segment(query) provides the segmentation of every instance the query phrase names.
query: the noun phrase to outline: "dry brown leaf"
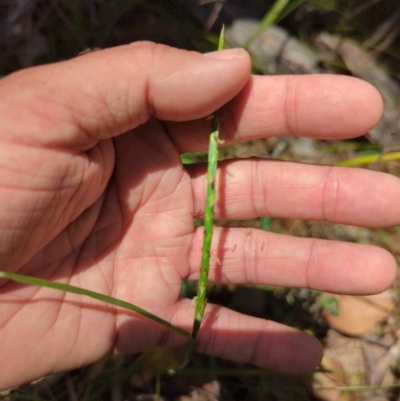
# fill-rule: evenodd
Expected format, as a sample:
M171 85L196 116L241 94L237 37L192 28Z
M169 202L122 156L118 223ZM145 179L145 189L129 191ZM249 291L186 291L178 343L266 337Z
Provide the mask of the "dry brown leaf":
M357 337L361 336L373 330L376 325L386 319L391 313L394 307L394 303L388 291L383 293L369 296L358 296L342 295L338 297L339 310L340 314L336 316L327 312L323 313L327 321L333 328L346 335Z

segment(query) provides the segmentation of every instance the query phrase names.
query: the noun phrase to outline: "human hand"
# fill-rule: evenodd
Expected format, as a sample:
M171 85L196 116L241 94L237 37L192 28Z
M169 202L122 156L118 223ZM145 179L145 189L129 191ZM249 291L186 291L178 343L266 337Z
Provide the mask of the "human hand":
M179 298L182 280L194 280L198 276L203 229L194 227L193 218L202 217L205 200L205 165L181 166L181 152L206 150L210 123L207 117L223 105L220 137L228 143L264 137L292 134L329 139L353 137L365 133L379 120L383 104L377 91L363 81L337 76L250 77L250 57L242 50L235 49L214 54L210 57L145 42L88 54L69 61L21 71L0 81L0 257L2 269L64 282L128 301L190 331L194 314L190 300ZM8 282L0 288L0 360L0 388L11 387L43 375L93 362L110 352L127 353L140 352L158 345L184 347L186 339L143 317L78 295ZM265 160L245 160L221 162L218 174L224 184L217 187L216 218L236 220L267 216L320 220L372 227L396 225L400 220L400 183L396 177L370 171ZM221 258L221 266L211 261L210 281L307 287L332 292L363 294L380 292L390 285L396 274L396 263L388 251L372 246L290 237L261 231L236 228L215 229L212 252ZM322 351L317 339L279 324L247 316L209 304L198 339L197 351L293 373L310 370L319 363Z

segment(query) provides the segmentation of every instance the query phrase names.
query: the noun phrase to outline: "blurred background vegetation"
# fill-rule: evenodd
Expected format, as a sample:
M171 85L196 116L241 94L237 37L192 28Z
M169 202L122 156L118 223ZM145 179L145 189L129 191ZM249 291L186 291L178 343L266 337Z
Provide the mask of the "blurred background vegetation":
M379 126L360 139L349 141L319 141L297 138L273 138L241 144L221 151L222 158L259 156L304 162L356 166L400 175L400 105L400 2L392 0L315 0L311 1L223 0L0 0L0 75L4 76L22 68L71 58L88 49L109 47L141 40L149 40L181 48L204 52L214 50L218 33L222 24L227 26L227 43L233 46L246 45L252 56L254 72L258 74L333 73L357 76L372 83L380 90L385 101L385 114ZM8 400L155 400L158 392L162 400L400 400L399 381L399 309L397 305L399 292L397 282L390 291L378 300L360 297L338 297L304 289L238 286L210 286L210 300L249 314L282 322L307 331L321 340L327 352L321 370L306 377L293 377L200 355L184 370L174 374L159 370L157 366L177 357L173 351L155 350L149 355L107 358L89 367L52 376L1 395ZM310 221L264 218L243 222L218 222L222 225L249 226L284 234L376 244L391 251L400 260L400 230L396 228L385 230L374 230ZM205 154L183 154L183 163L205 162ZM183 283L182 296L192 297L195 291L194 283ZM271 16L271 7L283 5L279 13Z

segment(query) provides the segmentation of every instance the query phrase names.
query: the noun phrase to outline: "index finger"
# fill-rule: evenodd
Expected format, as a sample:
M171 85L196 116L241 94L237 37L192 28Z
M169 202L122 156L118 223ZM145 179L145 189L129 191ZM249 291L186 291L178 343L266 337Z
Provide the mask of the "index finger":
M163 120L184 121L206 117L234 97L245 85L250 75L250 58L243 49L232 49L206 54L181 50L148 42L137 42L132 44L98 51L67 61L23 70L0 80L0 112L2 116L0 123L1 140L51 147L64 147L81 151L86 151L98 142L126 132L144 123L151 115Z
M237 142L276 136L295 135L314 138L329 139L340 139L356 137L365 134L378 123L383 111L383 102L380 93L369 83L353 77L325 74L327 75L271 76L252 76L238 95L223 108L220 129L220 136L227 145ZM171 122L167 124L169 134L182 152L199 151L207 149L210 122L203 118L195 121L181 123Z

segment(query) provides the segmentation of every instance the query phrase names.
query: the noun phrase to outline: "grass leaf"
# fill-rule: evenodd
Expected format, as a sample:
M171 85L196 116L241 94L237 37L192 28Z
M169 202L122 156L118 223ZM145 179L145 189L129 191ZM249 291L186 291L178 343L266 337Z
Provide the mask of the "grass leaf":
M44 279L8 272L0 271L0 278L4 278L23 284L32 285L50 288L76 294L83 295L117 306L133 311L164 326L165 327L181 335L186 338L190 338L190 333L180 328L175 326L170 323L151 313L135 305L125 301L105 295L100 293L66 284Z

